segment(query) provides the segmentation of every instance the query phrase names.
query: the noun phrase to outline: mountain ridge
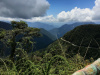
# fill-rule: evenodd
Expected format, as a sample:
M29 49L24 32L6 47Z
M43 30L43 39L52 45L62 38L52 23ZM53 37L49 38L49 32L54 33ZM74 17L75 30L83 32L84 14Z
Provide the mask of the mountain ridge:
M78 26L86 24L96 24L93 22L76 22L72 24L65 24L58 28L55 28L49 31L51 33L54 35L57 35L58 37L59 38L63 36L64 34Z
M55 56L56 55L62 55L64 51L66 57L70 57L68 58L75 56L73 55L79 54L83 57L85 58L83 59L91 59L89 58L98 59L96 58L100 57L100 24L87 24L79 26L76 27L72 30L68 32L62 37L51 44L46 48L46 52L50 53ZM63 39L65 40L62 40Z
M42 28L49 31L50 30L54 28L57 28L52 25L51 25L45 23L39 22L35 22L33 23L27 22L30 28L31 27Z

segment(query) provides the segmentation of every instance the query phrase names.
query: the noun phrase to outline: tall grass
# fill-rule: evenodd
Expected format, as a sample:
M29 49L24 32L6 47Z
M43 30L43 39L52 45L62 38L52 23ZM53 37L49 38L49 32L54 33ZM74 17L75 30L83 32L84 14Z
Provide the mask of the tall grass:
M62 54L60 55L51 56L53 55L49 53L44 53L44 56L40 58L42 59L37 60L32 59L31 57L35 57L35 59L37 59L40 57L38 56L33 56L33 53L30 57L29 53L28 55L26 51L23 50L25 49L17 48L15 54L16 55L15 58L15 62L13 62L7 58L5 59L1 59L0 57L0 75L70 75L76 71L80 69L81 69L87 65L91 63L91 61L87 60L84 60L85 57L82 57L79 52L78 54L77 54L73 56L73 57L66 53L65 54L65 49L64 51L63 46L60 40L58 40L58 46L59 44L61 51L62 49ZM67 58L66 55L69 55L70 57L71 58ZM87 51L85 55L86 57L86 55L88 51ZM92 63L94 61L92 58ZM91 44L91 41L90 42ZM40 62L37 62L38 61Z

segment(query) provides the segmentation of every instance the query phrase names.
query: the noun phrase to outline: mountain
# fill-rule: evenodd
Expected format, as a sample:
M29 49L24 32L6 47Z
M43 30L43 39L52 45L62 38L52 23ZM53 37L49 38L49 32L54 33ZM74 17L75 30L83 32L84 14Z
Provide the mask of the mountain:
M88 47L89 43L91 41L90 47L95 47L95 48L98 48L98 44L100 44L100 25L94 25L95 24L81 25L81 26L79 26L73 29L72 31L70 31L64 35L63 37L65 40L69 41L77 45L80 45L80 42L83 40L83 41L82 43L81 46L85 46L85 47ZM91 41L92 38L92 41ZM98 44L97 43L98 42ZM96 41L97 41L97 42Z
M35 43L36 41L35 48L33 49L37 50L45 48L50 44L56 40L56 37L46 30L42 28L41 27L40 32L42 35L40 38L36 37L38 38L34 38Z
M77 23L69 24L65 24L58 28L55 28L49 31L51 34L59 36L58 37L58 38L62 37L64 34L71 30L80 25L89 24L96 24L92 22L75 22Z
M68 57L72 57L77 54L79 54L86 59L90 59L92 57L94 59L96 59L100 57L100 25L94 24L87 24L89 25L85 24L87 25L83 25L75 27L74 29L68 32L62 37L48 46L46 49L46 52L48 52L52 54L53 56L56 55L63 55L65 52L65 56Z
M51 33L46 30L42 28L40 30L41 35L42 34L48 36L51 40L55 41L56 40L56 36L52 35Z
M0 21L0 28L2 28L8 30L12 29L12 27L10 23L5 23L7 22Z
M28 22L29 27L42 28L49 31L50 30L56 27L52 26L54 25L44 24L46 23L36 22L32 23Z

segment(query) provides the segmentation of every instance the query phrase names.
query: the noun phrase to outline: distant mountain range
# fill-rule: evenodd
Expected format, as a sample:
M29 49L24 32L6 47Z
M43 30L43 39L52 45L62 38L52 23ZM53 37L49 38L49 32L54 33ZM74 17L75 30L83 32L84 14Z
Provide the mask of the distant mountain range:
M5 23L7 22L0 21L0 28L2 28L8 30L12 29L12 27L10 23Z
M59 36L58 37L58 38L62 37L64 34L78 26L86 24L96 24L93 22L75 22L77 23L69 24L65 24L58 28L55 28L49 31L51 34Z
M56 28L52 25L47 24L39 22L30 23L32 22L27 22L29 27L42 28L49 31L50 30L54 28Z

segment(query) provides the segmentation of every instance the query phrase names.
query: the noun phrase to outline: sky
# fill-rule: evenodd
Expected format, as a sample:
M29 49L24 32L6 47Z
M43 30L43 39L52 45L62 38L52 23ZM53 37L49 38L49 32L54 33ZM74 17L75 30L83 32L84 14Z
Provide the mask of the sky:
M55 16L61 12L63 11L67 11L66 12L71 10L76 7L81 8L81 9L84 8L90 8L91 9L94 5L95 0L48 0L49 4L50 2L50 7L48 11L47 12L48 16L49 15L53 14ZM53 12L52 13L52 11L53 11Z
M42 22L46 23L55 24L57 24L55 25L65 23L82 22L90 22L90 21L99 23L100 21L100 0L0 0L0 20L3 21L10 21L14 20L18 21L22 20L28 22Z

